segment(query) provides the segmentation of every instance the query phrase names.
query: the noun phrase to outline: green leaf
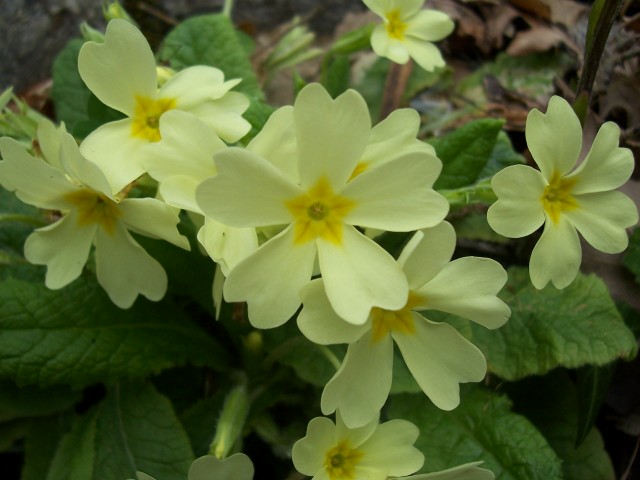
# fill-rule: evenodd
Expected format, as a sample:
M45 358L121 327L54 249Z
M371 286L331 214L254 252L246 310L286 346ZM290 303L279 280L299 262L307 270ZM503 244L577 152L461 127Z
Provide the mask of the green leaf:
M404 394L391 397L388 416L392 418L402 418L416 424L420 430L420 435L415 445L425 456L425 463L421 472L431 472L447 469L464 463L481 460L486 462L481 466L494 472L497 480L558 480L562 479L560 461L544 438L526 418L510 411L511 404L508 398L476 387L463 397L460 406L452 411L444 411L437 408L423 395Z
M476 182L487 165L496 145L498 135L504 122L500 120L490 119L473 120L445 136L434 139L429 142L434 146L438 157L443 161L443 171L433 187L437 189L452 189L467 186Z
M38 384L43 387L55 384L66 384L79 387L102 381L112 381L120 378L143 377L169 367L188 362L207 365L217 369L224 369L226 364L224 352L218 344L199 328L180 310L167 301L157 304L141 299L130 310L122 310L114 306L92 278L82 277L64 289L53 292L42 285L34 285L11 279L0 283L0 377L9 378L19 384Z
M153 389L150 384L121 384L110 388L104 401L88 414L77 419L72 431L63 438L53 460L52 465L46 480L94 480L135 478L137 471L143 471L162 480L183 480L194 457L187 437L169 401Z
M212 14L193 17L177 25L167 36L158 54L160 61L168 61L172 68L179 70L196 65L206 65L215 67L223 71L226 79L241 78L242 82L233 89L259 100L263 100L264 96L252 67L245 47L228 16L217 14Z
M0 423L0 452L8 450L19 440L25 437L28 427L28 422L24 419L16 419L6 422Z
M45 418L32 419L29 423L24 446L25 457L22 470L21 480L41 480L45 479L50 469L52 460L57 449L62 436L69 431L71 425L72 417L71 413L65 413Z
M611 363L603 366L586 366L579 369L577 373L578 405L577 425L575 442L578 446L583 443L594 425L601 406L605 399L615 371L615 363Z
M189 437L194 452L197 458L209 453L209 448L214 437L218 418L224 402L226 392L222 391L210 398L202 399L180 415L180 419Z
M478 176L479 179L491 177L496 173L502 169L512 165L524 164L525 162L524 157L515 151L507 133L501 130L498 134L494 147L486 164Z
M242 116L250 123L252 127L250 131L242 140L245 145L260 132L270 116L276 109L273 107L259 100L252 99L248 110Z
M530 283L528 270L515 267L508 270L509 279L500 297L512 308L511 318L502 328L489 330L472 322L458 321L453 322L456 327L463 327L462 332L483 351L486 356L489 370L504 379L515 380L531 375L540 375L558 367L576 368L586 365L605 365L619 358L628 359L637 354L637 344L633 334L623 321L603 281L596 276L579 274L574 282L562 291L550 285L542 290L535 289Z
M33 386L19 387L13 382L6 380L0 380L0 421L5 421L18 418L42 416L47 416L71 407L81 399L81 392L73 390L64 386L57 386L47 389L43 389Z
M326 69L323 73L322 83L333 98L335 98L346 91L349 87L350 81L350 61L348 56L344 55L337 55L332 57Z
M565 480L611 480L615 478L615 473L599 432L594 428L590 430L584 441L579 447L575 447L575 436L578 425L578 415L577 410L578 398L576 390L566 371L557 370L544 377L532 377L508 386L507 391L514 402L516 411L527 416L542 433L562 460L562 467Z
M80 39L74 39L69 42L56 58L53 65L53 85L51 94L55 109L57 119L61 122L65 122L67 130L74 134L74 136L82 138L86 136L102 124L123 118L123 114L101 103L86 86L79 75L77 63L78 53L84 42Z
M640 283L640 228L636 228L630 238L628 248L623 258L622 262L635 276L636 283Z

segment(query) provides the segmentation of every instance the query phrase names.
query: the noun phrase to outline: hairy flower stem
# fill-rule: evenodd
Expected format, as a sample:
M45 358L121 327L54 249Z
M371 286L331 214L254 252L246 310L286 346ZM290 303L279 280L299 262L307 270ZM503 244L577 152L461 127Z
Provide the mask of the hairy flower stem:
M398 64L391 62L386 79L380 115L380 120L385 119L388 115L399 107L403 99L410 75L413 69L413 61L409 61L403 65Z
M233 7L234 0L225 0L224 3L223 7L222 14L230 18L232 9Z
M620 10L624 0L596 0L592 7L589 18L583 65L576 92L576 96L573 106L573 108L583 126L589 107L591 94L600 62L614 19Z

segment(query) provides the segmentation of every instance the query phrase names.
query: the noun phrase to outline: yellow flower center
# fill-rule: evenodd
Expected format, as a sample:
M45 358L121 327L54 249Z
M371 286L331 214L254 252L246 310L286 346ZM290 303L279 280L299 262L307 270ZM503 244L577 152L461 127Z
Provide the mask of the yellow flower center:
M415 307L424 303L424 299L410 290L407 302L402 309L393 311L374 307L371 312L372 322L373 342L378 342L392 332L396 332L408 335L415 333L415 326L411 311Z
M148 97L136 96L136 102L134 114L132 121L131 134L135 137L143 138L151 142L158 142L161 138L159 127L159 120L162 114L176 107L176 103L175 99L169 98L153 99Z
M74 205L78 212L78 226L85 226L97 223L109 234L113 234L117 220L122 215L116 203L104 195L88 189L82 189L65 195L65 199Z
M325 458L324 466L329 476L330 480L351 480L355 478L355 466L365 453L349 447L348 440L343 440L327 452Z
M308 192L284 203L295 219L295 235L294 242L299 245L319 237L337 244L341 243L342 237L343 219L347 213L355 207L355 202L345 197L335 194L326 178L322 177Z
M348 181L352 180L367 170L368 170L369 166L369 162L361 161L356 165L356 166L351 175Z
M554 172L552 177L544 191L541 200L544 210L556 225L559 221L561 212L576 209L579 205L575 198L571 192L577 180L573 178L568 179L561 176L558 172Z
M387 13L386 16L387 23L386 24L386 30L389 36L390 37L399 40L404 40L404 33L408 25L401 20L400 11L397 9Z

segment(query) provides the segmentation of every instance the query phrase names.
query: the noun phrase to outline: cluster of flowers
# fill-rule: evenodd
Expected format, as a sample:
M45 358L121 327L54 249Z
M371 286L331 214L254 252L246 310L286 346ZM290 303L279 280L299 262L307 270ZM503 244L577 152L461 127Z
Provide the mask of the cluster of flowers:
M443 168L432 147L416 138L420 120L415 110L400 109L373 127L364 98L351 89L333 100L320 84L310 84L299 93L294 105L278 109L246 147L228 147L249 132L250 125L241 115L249 107L249 99L231 89L241 80L226 80L217 68L200 66L184 69L159 86L153 54L142 34L124 19L109 22L103 43L87 42L81 49L77 66L83 81L102 102L127 116L94 130L80 145L61 127L46 122L39 127L36 157L12 139L0 138L0 183L28 204L60 213L58 221L31 234L25 245L25 256L31 263L47 265L46 286L61 289L79 276L94 245L97 279L115 304L128 309L139 294L158 301L168 288L163 266L144 251L129 232L159 238L188 249L188 240L177 231L179 210L186 210L200 227L197 239L218 267L213 293L216 302L247 302L249 322L256 328L277 328L303 307L296 320L303 334L316 344L349 344L343 363L322 391L321 408L324 415L336 414L336 424L324 417L311 420L305 437L293 447L293 462L299 471L318 480L403 477L421 469L424 457L412 445L418 434L416 426L399 419L378 425L378 417L391 389L394 341L421 389L440 409L451 410L459 404L459 383L482 381L487 370L483 353L448 324L433 322L418 312L433 310L454 314L495 330L509 320L510 308L496 296L508 278L503 267L489 258L467 257L451 261L456 241L455 230L445 219L450 205L432 186ZM533 110L527 124L527 141L540 171L524 166L509 167L496 175L491 183L499 199L489 210L489 222L496 231L511 238L527 235L546 224L531 259L531 279L541 289L550 279L559 289L571 283L581 263L576 228L595 247L606 252L622 251L628 242L624 229L638 221L635 205L623 194L613 190L629 179L634 162L628 150L618 148L619 129L610 123L602 127L585 161L571 173L581 149L581 127L567 102L554 97L546 114ZM411 56L426 69L440 64L442 58L430 42L450 34L452 23L445 15L420 10L423 1L387 2L364 2L385 20L372 36L373 50L403 63ZM372 239L382 231L415 233L396 260ZM415 479L493 479L492 473L469 464L445 472L411 477ZM146 173L158 182L158 198L127 198L131 183ZM201 478L197 473L217 459L204 457L189 478ZM251 462L244 456L232 462Z

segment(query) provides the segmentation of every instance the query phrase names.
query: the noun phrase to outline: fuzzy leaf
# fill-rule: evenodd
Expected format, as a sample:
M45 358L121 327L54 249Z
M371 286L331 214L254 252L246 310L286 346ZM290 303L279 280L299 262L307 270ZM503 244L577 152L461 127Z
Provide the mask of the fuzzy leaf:
M81 397L81 392L73 390L64 386L57 386L47 389L43 389L33 386L18 387L15 383L7 380L0 380L0 421L5 421L18 418L30 417L45 416L67 409L74 405Z
M507 380L516 380L532 375L541 375L557 367L576 368L586 365L605 365L619 358L628 359L635 357L638 348L634 336L622 319L603 281L595 275L579 275L571 285L563 290L557 290L551 285L540 291L531 286L527 269L515 267L508 270L509 280L500 296L512 309L511 319L502 327L495 330L489 330L474 323L455 319L451 323L484 352L489 371Z
M402 418L416 424L420 430L420 435L415 445L425 456L425 463L421 472L431 472L442 470L466 463L481 460L486 462L481 466L494 472L497 480L558 480L562 479L560 461L539 431L523 416L511 412L509 398L476 388L463 397L461 405L452 411L444 411L437 408L423 395L406 394L393 396L387 413L392 418Z
M575 447L576 430L578 427L577 392L567 373L561 370L557 370L544 377L532 377L507 386L507 390L514 402L516 410L526 415L540 430L558 455L563 460L562 467L565 480L613 480L615 476L611 461L604 447L600 434L596 428L591 428L581 446Z
M72 431L63 438L53 460L51 469L46 480L95 480L135 478L136 471L144 471L163 480L183 480L194 457L188 439L169 401L156 392L150 384L118 384L110 388L104 401L89 413L77 419Z
M503 121L492 119L482 119L470 122L447 135L430 141L436 150L437 156L443 161L443 171L433 187L437 189L452 189L471 185L477 181L490 159L496 143Z
M38 384L43 387L55 384L66 384L79 387L102 381L111 381L121 378L142 377L188 361L225 369L224 352L218 344L187 318L185 314L167 301L157 304L139 299L131 310L122 310L115 307L93 279L82 277L58 292L49 290L43 285L34 285L12 279L0 283L0 377L9 378L18 384Z
M224 72L226 79L241 78L242 82L233 89L242 92L255 99L262 100L264 96L252 67L245 47L229 18L221 14L211 14L193 17L181 23L172 30L165 39L159 54L160 60L169 62L172 68L179 70L196 65L206 65L218 68Z

